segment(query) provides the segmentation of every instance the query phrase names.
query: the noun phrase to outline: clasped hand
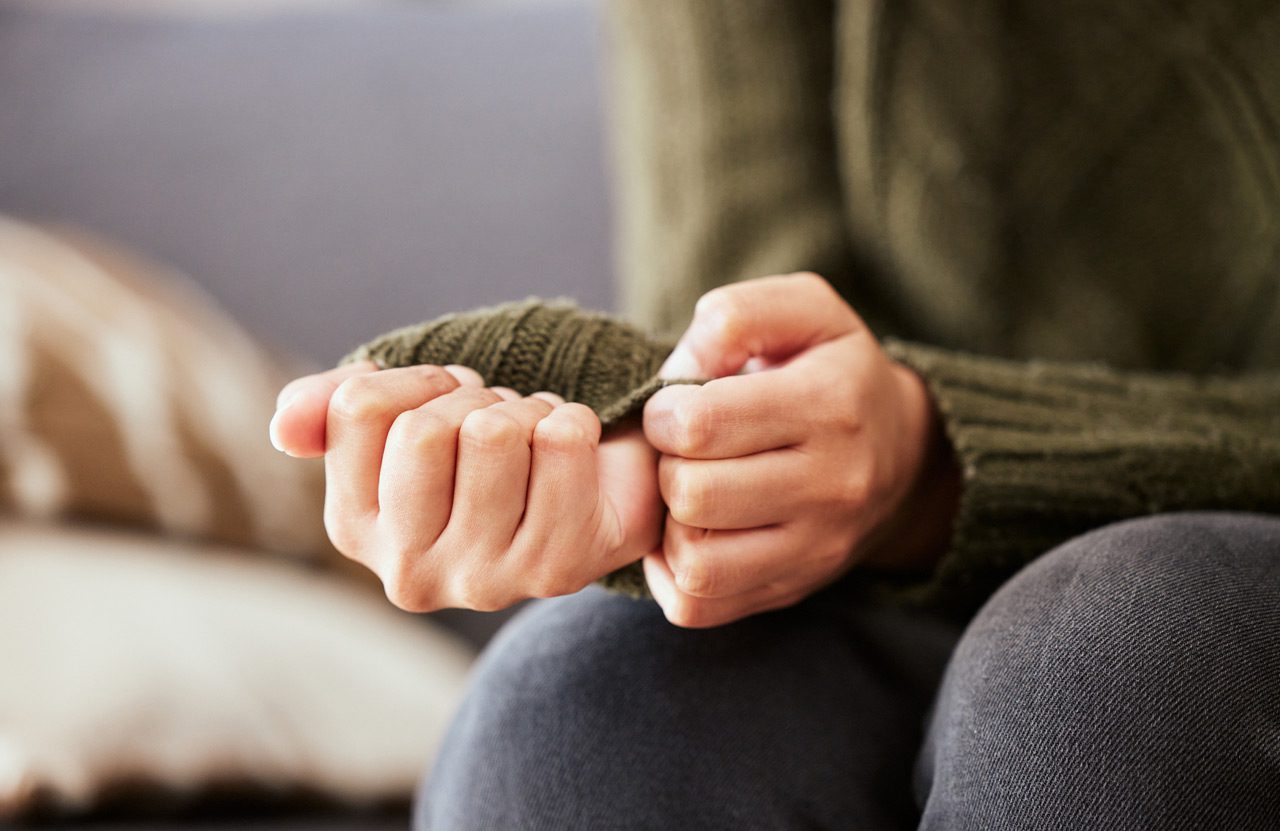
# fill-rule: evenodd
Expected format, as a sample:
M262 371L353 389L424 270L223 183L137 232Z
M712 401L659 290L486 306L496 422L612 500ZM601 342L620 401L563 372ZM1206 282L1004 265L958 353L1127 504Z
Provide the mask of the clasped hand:
M795 603L863 562L889 568L925 567L942 550L955 500L954 471L923 383L912 371L888 358L854 311L819 276L802 274L743 282L714 290L699 300L692 324L662 370L667 378L712 378L706 384L666 386L646 403L642 425L625 425L601 441L600 422L589 409L546 392L524 397L504 388L486 388L476 372L464 367L421 366L378 371L366 362L295 380L282 391L271 431L275 446L295 456L324 456L326 469L325 527L338 549L376 572L395 605L418 612L456 606L490 611L524 599L572 593L620 566L643 558L646 580L670 622L684 626L712 626Z

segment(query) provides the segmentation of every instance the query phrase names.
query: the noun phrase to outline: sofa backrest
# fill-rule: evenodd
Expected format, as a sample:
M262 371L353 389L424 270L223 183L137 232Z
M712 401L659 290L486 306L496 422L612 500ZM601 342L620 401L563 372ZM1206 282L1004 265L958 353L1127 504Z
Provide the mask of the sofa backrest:
M0 0L0 212L81 224L141 248L191 274L252 330L304 356L327 362L376 332L448 311L535 294L572 296L588 307L610 308L612 297L596 10L591 0L508 6L437 3L383 3L240 18L43 10Z

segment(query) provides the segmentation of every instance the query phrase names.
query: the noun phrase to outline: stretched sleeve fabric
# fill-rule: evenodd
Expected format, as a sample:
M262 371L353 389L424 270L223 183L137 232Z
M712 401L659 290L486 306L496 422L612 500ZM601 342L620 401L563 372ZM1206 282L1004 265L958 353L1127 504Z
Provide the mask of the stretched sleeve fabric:
M1228 379L1166 374L1121 373L1097 364L996 360L890 339L885 349L926 378L964 471L963 497L949 553L928 582L906 589L905 597L953 612L968 612L1023 564L1068 538L1114 520L1163 511L1222 508L1280 513L1280 373L1260 373ZM477 368L489 380L525 394L545 388L594 408L606 429L635 413L662 384L655 373L672 346L606 315L584 312L569 303L531 300L451 315L385 334L352 352L344 361L370 359L381 367L460 363ZM639 596L647 595L642 572L635 564L604 577L605 586Z
M461 364L477 370L491 385L510 387L525 396L544 389L595 410L605 431L638 414L648 397L668 383L699 383L701 379L660 379L656 372L674 345L668 340L654 337L609 315L581 310L570 301L532 299L450 314L383 334L351 351L341 363L369 360L382 369L423 364ZM612 590L637 597L650 597L640 562L634 562L602 577L599 583Z
M1280 372L1259 372L1230 377L1121 372L1097 364L1006 360L975 356L907 342L889 341L885 349L925 377L963 470L963 494L950 549L928 582L907 589L907 597L959 613L970 612L1022 565L1065 540L1096 527L1125 518L1176 510L1225 509L1280 514Z

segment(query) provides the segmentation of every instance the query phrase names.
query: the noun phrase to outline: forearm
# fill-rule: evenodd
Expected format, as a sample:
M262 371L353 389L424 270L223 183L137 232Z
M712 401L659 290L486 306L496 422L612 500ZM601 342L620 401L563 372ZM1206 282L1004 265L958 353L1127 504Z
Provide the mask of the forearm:
M1200 509L1245 510L1280 514L1280 373L1259 373L1234 378L1119 372L1094 364L1007 361L973 356L895 341L885 348L926 378L964 479L951 543L932 580L915 594L957 610L970 610L1023 564L1069 538L1116 520L1161 512Z

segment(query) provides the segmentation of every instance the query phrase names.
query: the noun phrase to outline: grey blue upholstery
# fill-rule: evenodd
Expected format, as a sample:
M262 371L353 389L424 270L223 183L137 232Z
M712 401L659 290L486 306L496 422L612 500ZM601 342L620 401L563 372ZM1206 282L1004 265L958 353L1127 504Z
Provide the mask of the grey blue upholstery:
M328 364L375 333L452 310L536 295L571 295L586 307L611 308L609 209L602 118L597 6L589 0L524 4L371 2L328 11L293 11L242 18L59 10L0 0L0 213L84 225L145 251L191 275L253 332L293 355ZM504 617L458 612L439 617L480 642ZM323 825L308 819L285 827L381 827L367 817Z

